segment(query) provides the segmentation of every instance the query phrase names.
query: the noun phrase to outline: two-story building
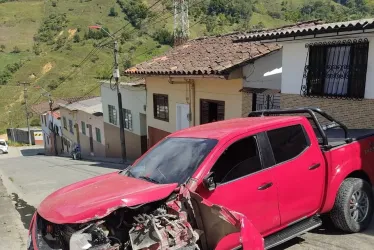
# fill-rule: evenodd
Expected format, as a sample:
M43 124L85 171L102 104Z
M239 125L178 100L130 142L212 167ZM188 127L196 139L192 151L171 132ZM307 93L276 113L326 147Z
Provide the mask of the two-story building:
M125 138L126 157L131 160L135 160L147 150L147 136L146 113L146 93L144 79L132 82L124 82L119 85L122 98L122 109ZM116 88L112 89L109 82L102 82L101 89L104 128L104 132L106 139L106 157L121 158L121 153L120 131L119 122L119 112L117 91Z
M95 156L104 157L106 156L103 120L103 115L101 97L97 97L79 101L73 103L60 105L60 112L62 121L63 141L63 149L65 153L70 153L75 144L79 144L81 148L82 156Z
M266 81L270 84L280 84L281 76L272 72L281 67L281 62L276 66L277 59L281 57L280 47L276 44L244 43L234 43L237 33L219 36L207 37L191 40L184 44L173 48L163 55L137 65L125 71L127 75L145 78L147 94L147 108L146 112L149 146L153 146L160 140L169 134L178 130L201 124L227 119L245 116L255 105L257 100L252 100L252 92L255 91L262 95L261 89L243 89L244 68L256 72L262 71L262 75L254 74L246 77L246 80L259 82Z
M320 21L311 21L266 31L256 32L238 36L236 42L246 44L250 42L272 43L276 42L282 45L282 55L280 59L282 67L281 82L277 83L255 84L251 82L244 82L244 88L257 88L262 87L270 91L280 88L279 102L281 108L291 108L308 106L321 108L331 114L337 119L343 122L351 128L359 129L366 128L374 128L374 104L374 19L365 19L344 22L330 23L324 23Z

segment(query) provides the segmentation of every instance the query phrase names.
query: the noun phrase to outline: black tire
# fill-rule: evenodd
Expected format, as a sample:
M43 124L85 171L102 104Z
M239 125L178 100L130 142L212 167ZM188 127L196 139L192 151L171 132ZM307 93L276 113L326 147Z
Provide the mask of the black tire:
M363 179L355 178L347 178L341 185L338 192L335 202L334 206L330 214L331 219L335 227L348 233L356 233L365 230L369 226L372 219L373 213L373 205L374 205L372 188L370 184ZM362 220L358 221L354 219L351 215L350 208L350 202L353 194L360 191L366 194L368 199L368 208L367 215L363 216Z
M4 151L0 149L0 155L4 154Z

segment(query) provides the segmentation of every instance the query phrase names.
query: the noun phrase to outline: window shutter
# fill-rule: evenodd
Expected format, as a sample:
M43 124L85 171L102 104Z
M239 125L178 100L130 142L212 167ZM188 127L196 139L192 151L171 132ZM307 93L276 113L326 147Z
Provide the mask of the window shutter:
M369 43L367 42L358 43L352 44L351 51L352 49L351 63L350 80L349 89L349 93L350 97L355 98L364 98L365 91L366 77L367 69L368 55Z
M220 102L218 104L217 113L217 117L218 119L216 120L220 121L224 120L225 108L224 102Z
M209 103L206 101L201 101L200 106L201 104L201 115L200 113L201 119L201 124L205 124L209 122Z

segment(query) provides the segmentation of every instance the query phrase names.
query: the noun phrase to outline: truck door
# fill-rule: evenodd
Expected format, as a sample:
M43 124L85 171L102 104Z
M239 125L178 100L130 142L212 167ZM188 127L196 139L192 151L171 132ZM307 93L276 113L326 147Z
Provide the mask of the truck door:
M310 139L305 129L302 125L298 124L273 130L267 132L269 143L274 155L274 166L271 167L273 172L278 189L279 205L279 210L281 218L281 224L286 225L308 216L315 214L320 208L323 196L325 181L325 162L316 138ZM313 133L311 126L308 132Z
M211 171L213 174L216 187L213 191L209 191L205 188L199 191L200 195L212 203L221 205L231 210L241 213L247 217L259 232L263 235L275 228L280 226L280 221L278 205L277 187L270 169L264 169L264 163L259 146L259 135L250 136L238 138L229 143L228 146L215 163Z

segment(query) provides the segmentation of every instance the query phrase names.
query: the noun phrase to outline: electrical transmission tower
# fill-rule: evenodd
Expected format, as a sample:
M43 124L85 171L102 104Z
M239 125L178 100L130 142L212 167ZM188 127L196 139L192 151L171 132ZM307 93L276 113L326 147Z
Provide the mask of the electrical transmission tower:
M188 7L188 0L174 0L174 46L177 46L182 44L188 40L189 36L189 28Z

